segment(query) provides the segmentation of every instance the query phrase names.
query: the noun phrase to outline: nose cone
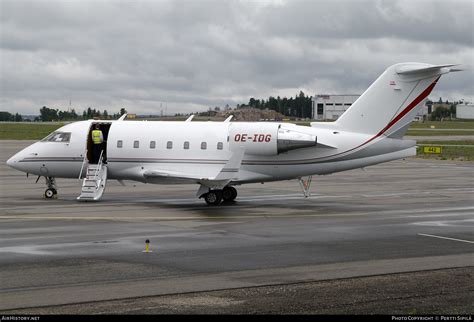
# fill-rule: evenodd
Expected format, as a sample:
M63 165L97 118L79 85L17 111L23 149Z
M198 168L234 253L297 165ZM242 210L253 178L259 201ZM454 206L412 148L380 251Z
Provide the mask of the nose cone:
M18 154L15 154L15 155L8 159L6 162L9 167L16 169L18 169L18 163L19 157L18 159Z
M25 158L33 157L39 153L35 153L38 149L37 143L35 143L31 145L18 152L6 161L6 163L8 166L17 170L29 173L35 173L31 171L35 168L32 168L30 163L26 162Z

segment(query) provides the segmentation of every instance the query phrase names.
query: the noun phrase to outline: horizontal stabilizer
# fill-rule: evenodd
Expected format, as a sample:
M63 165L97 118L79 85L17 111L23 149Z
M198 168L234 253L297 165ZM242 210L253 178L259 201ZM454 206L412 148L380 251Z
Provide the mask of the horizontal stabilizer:
M433 72L438 70L442 70L441 71L442 74L447 73L453 71L460 71L459 69L455 69L450 67L457 66L457 64L435 65L431 65L427 64L423 65L419 64L413 64L415 65L406 64L408 65L399 66L401 67L397 68L396 73L400 75L411 75L428 72Z

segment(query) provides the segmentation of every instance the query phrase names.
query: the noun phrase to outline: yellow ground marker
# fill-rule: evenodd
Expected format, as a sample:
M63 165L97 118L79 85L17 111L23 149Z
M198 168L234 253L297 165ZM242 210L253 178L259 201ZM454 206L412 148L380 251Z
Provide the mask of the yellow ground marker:
M439 146L424 146L423 148L423 152L426 154L441 154L442 152L442 148Z
M152 252L149 247L150 241L147 239L145 242L145 250L141 251L147 253L148 253Z

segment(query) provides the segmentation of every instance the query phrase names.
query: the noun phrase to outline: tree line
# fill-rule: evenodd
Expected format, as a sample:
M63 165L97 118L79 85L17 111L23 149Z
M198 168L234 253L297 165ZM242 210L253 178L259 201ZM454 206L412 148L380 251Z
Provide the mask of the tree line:
M105 110L102 111L94 109L90 107L84 110L82 114L79 114L73 109L66 111L61 110L47 107L43 106L40 110L40 116L35 118L34 121L41 121L45 122L56 121L68 121L85 120L94 118L109 119L116 119L127 112L125 108L121 108L119 112L111 115ZM20 122L25 121L24 117L18 113L14 114L4 111L0 111L0 122Z
M289 117L306 118L311 118L312 114L312 104L311 97L304 94L301 90L299 94L289 98L285 97L281 98L280 96L276 97L271 96L267 99L260 99L250 98L248 104L238 104L237 109L242 108L251 107L259 109L270 109ZM89 107L80 114L74 109L65 111L58 109L50 108L44 105L40 110L40 116L33 121L41 121L45 122L56 121L70 121L83 120L95 118L108 119L116 119L128 112L122 107L118 113L111 114L106 110L101 111L97 109ZM20 122L25 119L18 113L14 115L8 112L0 112L0 121L8 121Z
M273 110L282 114L289 117L306 118L312 118L312 96L306 96L302 90L300 93L294 97L287 98L285 97L281 98L280 96L276 97L270 96L267 100L261 99L250 98L248 104L237 105L237 109L242 108L251 107L259 109L268 109Z
M101 112L100 110L93 109L90 107L83 111L82 116L76 113L75 109L71 109L70 111L64 111L57 109L50 108L43 106L40 110L40 115L39 120L44 121L62 121L83 120L95 118L108 119L116 119L127 112L125 108L121 108L119 112L111 115L105 109Z
M23 116L18 113L14 114L14 115L8 112L2 111L0 111L0 121L5 122L22 122L23 120Z

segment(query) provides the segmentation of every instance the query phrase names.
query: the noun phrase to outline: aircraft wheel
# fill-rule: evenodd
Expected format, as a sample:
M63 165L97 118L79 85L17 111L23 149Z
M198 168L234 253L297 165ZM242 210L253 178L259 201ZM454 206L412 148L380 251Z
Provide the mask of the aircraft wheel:
M51 199L57 195L57 193L56 189L50 188L49 188L45 190L44 197L47 199Z
M205 202L209 205L218 205L221 203L222 199L222 192L219 190L212 190L210 191L204 195Z
M230 186L228 186L223 189L222 194L223 201L226 202L234 201L237 196L237 191L234 187Z

